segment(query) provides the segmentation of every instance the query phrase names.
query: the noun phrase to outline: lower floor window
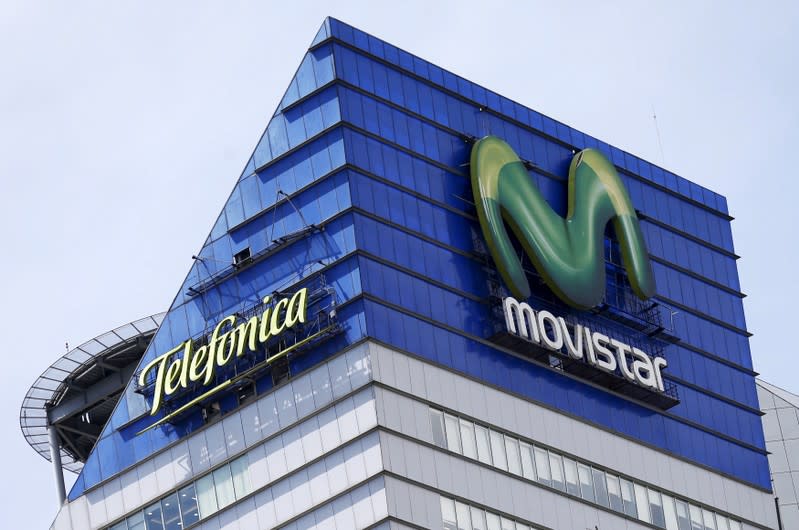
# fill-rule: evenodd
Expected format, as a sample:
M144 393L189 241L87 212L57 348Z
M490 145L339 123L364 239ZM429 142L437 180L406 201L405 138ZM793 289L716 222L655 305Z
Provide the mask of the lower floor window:
M529 525L487 510L445 497L440 498L443 526L443 530L532 530Z
M434 443L438 446L509 473L557 490L667 530L741 530L741 523L713 511L676 498L666 493L629 480L614 473L580 461L512 435L430 407ZM470 509L470 522L466 523L466 512L456 514L455 504L445 506L442 499L442 510L452 508L445 516L445 530L506 530L504 519L486 512L482 516Z

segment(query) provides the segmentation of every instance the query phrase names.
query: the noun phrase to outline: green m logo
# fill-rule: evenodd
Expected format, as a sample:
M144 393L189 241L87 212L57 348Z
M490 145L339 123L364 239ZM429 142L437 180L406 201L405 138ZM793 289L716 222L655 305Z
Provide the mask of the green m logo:
M608 222L612 220L620 246L623 262L633 290L640 299L647 299L655 293L654 277L635 211L614 166L597 150L585 149L575 155L570 165L568 180L568 212L565 220L552 210L531 179L524 165L510 146L498 137L488 136L476 142L471 153L471 176L473 192L482 231L501 276L515 297L523 301L531 295L530 287L506 228L508 224L548 286L566 303L580 309L589 309L601 303L605 288L604 231Z

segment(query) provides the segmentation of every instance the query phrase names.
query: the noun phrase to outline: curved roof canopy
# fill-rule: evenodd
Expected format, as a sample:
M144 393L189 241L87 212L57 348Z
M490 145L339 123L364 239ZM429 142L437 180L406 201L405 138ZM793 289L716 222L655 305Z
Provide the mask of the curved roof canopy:
M92 339L69 351L43 372L30 388L23 400L20 412L20 425L27 442L47 460L51 460L47 425L52 425L58 434L63 468L75 472L79 472L83 465L150 341L164 318L163 312L121 326Z

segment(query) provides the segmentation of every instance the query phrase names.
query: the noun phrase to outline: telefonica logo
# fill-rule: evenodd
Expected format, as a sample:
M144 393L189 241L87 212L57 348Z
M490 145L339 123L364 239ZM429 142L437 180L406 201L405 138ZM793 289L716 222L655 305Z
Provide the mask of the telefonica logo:
M239 323L237 314L230 315L219 321L205 344L198 345L190 338L149 362L142 370L138 379L139 386L144 387L151 381L154 387L151 415L155 415L160 410L165 398L196 384L205 387L217 381L217 371L231 364L248 352L253 352L264 346L269 340L306 321L308 298L308 288L301 288L289 298L285 297L272 304L271 295L262 300L266 307L261 314ZM237 381L252 377L251 371L245 371L224 381L170 413L144 430L149 430L172 419L208 397L231 386ZM287 355L293 350L328 330L321 330L315 334L291 345L264 359L267 365Z
M471 152L471 180L479 219L484 236L501 276L515 297L523 300L531 295L530 287L505 225L510 227L546 283L564 302L579 309L589 309L602 302L605 287L604 231L608 221L613 221L623 260L633 290L640 299L647 299L655 293L654 277L637 218L628 195L613 165L597 150L585 149L575 155L570 165L568 180L568 213L565 219L553 211L534 184L521 160L507 143L493 135L477 141Z

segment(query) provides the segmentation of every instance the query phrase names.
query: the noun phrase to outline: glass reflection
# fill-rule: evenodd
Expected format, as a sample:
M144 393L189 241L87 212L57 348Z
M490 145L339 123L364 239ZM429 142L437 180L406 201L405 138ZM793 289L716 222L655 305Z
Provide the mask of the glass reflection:
M493 465L501 469L506 470L508 469L507 465L507 461L504 444L503 435L494 431L490 431L490 441L493 460Z
M677 500L675 503L676 512L677 516L677 522L678 530L691 530L691 523L688 511L688 506L685 502Z
M619 483L619 478L609 473L606 476L610 507L615 511L619 512L623 512L624 508L621 495L621 489Z
M213 476L209 474L197 480L195 484L200 517L206 517L214 513L218 510L218 506L214 487Z
M434 409L430 409L430 415L432 428L433 440L434 444L445 449L447 447L444 426L444 420L442 412Z
M498 515L492 513L486 512L487 526L488 530L502 530L500 524L500 519Z
M548 456L546 450L539 447L534 447L534 458L538 481L548 486L551 486L551 480Z
M520 445L522 472L524 477L530 480L536 480L535 470L532 453L533 449L531 445L523 442Z
M127 526L128 530L145 530L145 525L144 512L141 511L131 516L127 520Z
M457 530L456 525L456 519L455 502L451 499L441 497L440 501L442 514L443 530Z
M457 530L473 530L471 520L469 506L460 502L456 502L456 503Z
M184 528L198 521L199 519L199 514L196 495L194 485L191 484L178 492L178 497L183 524Z
M505 440L505 444L508 460L508 467L510 472L517 475L522 475L521 463L519 449L519 444L517 440L506 435Z
M178 501L178 493L173 493L173 494L161 500L161 506L164 528L166 530L181 530L182 526Z
M661 528L665 528L665 519L660 492L648 488L649 505L652 523Z
M450 438L456 438L461 454L534 481L547 485L667 530L740 530L741 524L711 511L674 498L667 494L571 459L565 456L531 444L464 419L431 409L431 416L451 445ZM482 525L491 530L495 521L499 530L502 523L499 518L493 519L487 513L485 521L476 519L472 512L472 526L477 530L483 530ZM517 529L525 526L513 521Z
M580 496L580 487L577 469L577 465L575 461L565 457L563 458L566 487L567 493L577 496Z
M649 506L649 502L646 488L638 484L634 484L634 491L636 502L638 509L638 518L643 521L650 523L652 522Z
M662 496L665 521L665 526L667 530L680 530L675 509L675 501L670 495L663 494Z
M581 498L593 502L595 501L595 497L592 472L590 467L583 464L578 463L578 476L580 483Z
M477 446L477 453L479 461L490 465L492 462L488 429L479 425L475 425L475 431Z
M689 505L689 509L691 525L691 530L704 530L704 527L702 523L702 516L700 508L693 505Z
M233 485L236 499L240 499L252 491L252 487L250 482L248 469L249 463L247 455L246 455L231 462L230 467L233 481Z
M638 517L638 513L633 484L629 481L624 479L620 479L622 497L624 508L624 513L633 517Z
M161 506L159 502L149 506L144 511L145 516L146 530L164 530Z
M702 509L704 526L705 530L717 530L714 514L706 509Z
M460 419L460 426L463 449L463 455L472 459L477 459L477 449L474 430L474 424Z
M565 490L565 484L564 475L561 456L552 452L549 452L549 459L551 476L552 486L557 489L562 491Z
M235 496L230 469L228 466L224 466L213 472L213 479L216 491L216 495L220 509L231 504L235 501Z
M475 507L471 507L471 518L473 530L487 530L486 516L484 511Z
M458 418L445 413L445 426L447 441L447 445L448 449L459 454L462 452L462 448L460 438Z
M603 471L594 468L592 471L596 497L596 502L602 506L609 507L609 499L605 474Z

